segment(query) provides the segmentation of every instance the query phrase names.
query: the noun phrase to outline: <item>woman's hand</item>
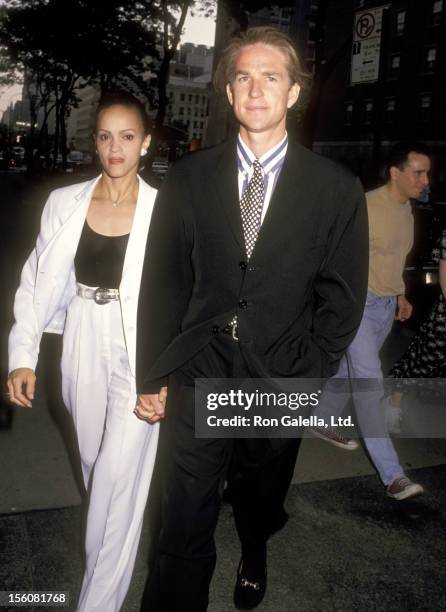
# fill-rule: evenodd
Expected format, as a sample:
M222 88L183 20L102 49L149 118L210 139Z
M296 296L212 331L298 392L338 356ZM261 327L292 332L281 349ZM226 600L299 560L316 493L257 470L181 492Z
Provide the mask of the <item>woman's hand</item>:
M29 368L18 368L10 372L7 382L9 401L14 404L23 407L31 408L34 397L36 376L33 370Z
M134 413L139 419L144 420L152 424L164 418L165 414L165 408L167 397L167 387L162 387L158 394L142 394L137 397L137 401Z

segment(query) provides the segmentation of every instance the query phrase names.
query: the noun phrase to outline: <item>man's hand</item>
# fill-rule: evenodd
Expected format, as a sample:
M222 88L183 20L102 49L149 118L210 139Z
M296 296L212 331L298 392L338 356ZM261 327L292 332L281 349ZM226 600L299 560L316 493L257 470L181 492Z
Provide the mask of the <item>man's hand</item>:
M13 404L23 407L31 408L34 397L36 376L33 370L29 368L18 368L10 372L7 382L9 401Z
M408 301L404 295L399 295L397 299L397 308L396 315L395 319L399 321L404 321L408 320L412 316L413 308L409 301Z
M159 393L155 394L146 394L138 395L134 413L139 419L144 420L150 423L155 423L165 417L165 408L167 397L167 387L162 387Z

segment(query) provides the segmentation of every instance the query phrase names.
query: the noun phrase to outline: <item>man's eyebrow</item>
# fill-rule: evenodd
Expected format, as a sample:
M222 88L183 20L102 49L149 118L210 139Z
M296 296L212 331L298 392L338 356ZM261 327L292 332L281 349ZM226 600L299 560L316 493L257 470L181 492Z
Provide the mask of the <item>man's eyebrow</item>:
M281 73L276 71L265 71L261 74L268 76L281 76Z

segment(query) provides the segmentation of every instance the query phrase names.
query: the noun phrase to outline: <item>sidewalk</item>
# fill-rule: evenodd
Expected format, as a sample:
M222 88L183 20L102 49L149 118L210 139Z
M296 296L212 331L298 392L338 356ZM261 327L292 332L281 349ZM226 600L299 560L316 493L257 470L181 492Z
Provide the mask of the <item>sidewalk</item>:
M384 489L362 449L348 453L317 439L308 438L303 441L287 503L290 519L285 528L272 539L269 545L268 591L258 612L400 612L438 612L446 610L446 439L399 439L396 443L401 462L411 476L427 488L426 495L410 502L396 502L386 497ZM72 468L76 463L74 449L66 423L66 413L50 397L40 396L32 410L15 412L12 430L0 431L0 590L62 590L70 592L71 606L59 610L74 610L82 574L82 514L81 499ZM223 505L216 536L218 560L212 587L209 612L233 611L232 592L240 553L230 506ZM150 541L148 524L146 520L131 588L122 612L138 612L147 572ZM57 346L43 348L43 360L57 368ZM389 347L391 362L401 350L401 338L394 337ZM29 610L34 608L0 608L1 611ZM153 517L149 506L146 519ZM71 448L70 458L65 448Z
M438 611L446 609L445 515L446 489L446 466L418 470L411 474L428 488L428 495L411 502L400 503L387 499L375 476L369 476L292 485L286 506L291 516L287 526L271 540L269 547L269 587L259 612L305 612ZM0 582L2 590L69 590L72 606L63 609L73 610L81 576L81 507L0 516ZM232 603L232 588L240 552L229 505L223 505L217 532L218 562L212 586L210 612L227 612L234 609ZM123 612L137 612L147 572L148 531L145 527L135 569L134 578ZM19 608L2 608L3 612L19 610Z

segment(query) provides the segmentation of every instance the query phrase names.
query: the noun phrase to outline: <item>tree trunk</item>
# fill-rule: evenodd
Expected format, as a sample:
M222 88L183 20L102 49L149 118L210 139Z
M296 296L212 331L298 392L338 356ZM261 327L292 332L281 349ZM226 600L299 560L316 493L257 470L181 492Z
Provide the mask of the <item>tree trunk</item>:
M55 108L55 130L54 134L53 153L53 168L55 169L57 166L57 159L59 151L59 145L60 123L60 102L57 100Z

